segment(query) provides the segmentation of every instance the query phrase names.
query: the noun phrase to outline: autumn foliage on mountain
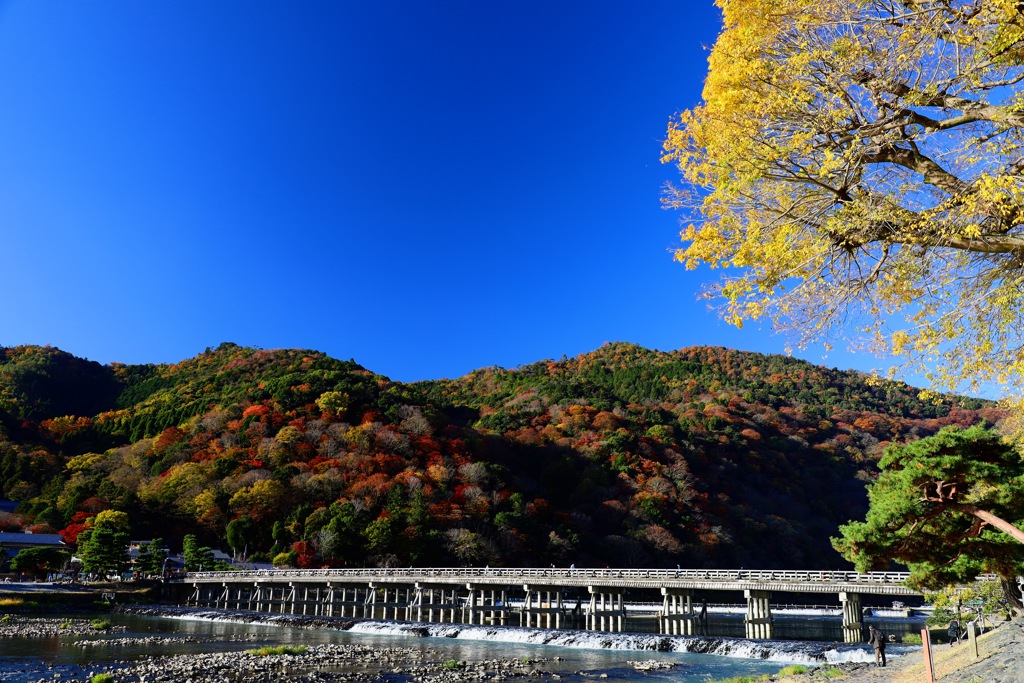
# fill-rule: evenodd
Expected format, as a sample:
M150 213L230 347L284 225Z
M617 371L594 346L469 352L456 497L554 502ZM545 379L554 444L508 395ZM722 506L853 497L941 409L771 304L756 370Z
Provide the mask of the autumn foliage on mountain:
M666 354L618 342L572 359L544 361L515 369L485 368L459 379L403 384L312 350L254 350L227 343L175 365L100 365L49 347L0 348L0 482L5 497L20 502L15 514L0 520L5 527L60 533L71 543L103 509L127 512L134 538L162 537L173 546L187 533L240 556L285 561L297 566L431 565L724 566L771 568L847 567L828 542L842 523L863 517L867 507L865 484L875 478L882 446L932 434L945 425L995 424L1002 414L987 402L950 396L923 403L908 386L815 366L789 358L699 346Z

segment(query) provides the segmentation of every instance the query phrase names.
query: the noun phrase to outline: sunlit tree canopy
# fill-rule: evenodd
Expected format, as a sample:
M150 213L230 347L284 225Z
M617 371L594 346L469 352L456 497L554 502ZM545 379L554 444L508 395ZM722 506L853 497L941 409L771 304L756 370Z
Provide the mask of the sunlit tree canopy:
M910 368L924 369L937 386L971 388L988 381L1024 385L1024 294L1024 156L1024 93L1024 4L1011 0L719 0L725 25L711 53L702 103L671 121L665 143L665 160L678 164L685 182L669 189L665 201L685 212L687 223L676 258L691 268L704 264L726 270L710 294L722 297L726 318L736 324L765 318L793 334L797 344L832 340L841 335L904 359Z

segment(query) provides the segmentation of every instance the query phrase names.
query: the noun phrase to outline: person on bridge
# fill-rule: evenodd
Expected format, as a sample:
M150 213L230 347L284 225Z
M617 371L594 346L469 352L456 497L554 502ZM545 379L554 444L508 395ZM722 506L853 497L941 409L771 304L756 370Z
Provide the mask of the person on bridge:
M869 643L874 647L876 667L886 667L886 657L885 653L886 639L885 635L873 626L869 626Z

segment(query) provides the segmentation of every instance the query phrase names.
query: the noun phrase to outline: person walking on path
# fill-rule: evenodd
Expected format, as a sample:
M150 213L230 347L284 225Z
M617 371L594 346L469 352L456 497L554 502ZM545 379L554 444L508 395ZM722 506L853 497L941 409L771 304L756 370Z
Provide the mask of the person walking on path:
M948 630L951 648L955 644L959 644L961 640L962 634L961 628L958 619L954 618L950 623Z
M886 639L884 634L873 626L869 626L869 642L874 648L876 667L885 667L887 662L885 653Z

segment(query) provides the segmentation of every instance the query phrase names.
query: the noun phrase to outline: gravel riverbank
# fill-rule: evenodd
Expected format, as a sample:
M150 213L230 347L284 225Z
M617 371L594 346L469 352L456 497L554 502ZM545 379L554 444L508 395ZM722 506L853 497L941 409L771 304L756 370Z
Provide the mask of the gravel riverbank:
M63 635L77 635L119 632L125 631L125 627L109 625L98 629L93 620L85 619L60 619L32 618L13 615L5 615L0 621L0 637L36 637L40 638Z
M543 670L546 659L495 659L469 663L444 660L441 652L399 647L374 647L354 645L315 645L298 654L257 654L253 652L240 652L166 656L131 662L114 662L94 667L82 667L81 675L61 674L60 681L86 681L98 673L110 673L118 683L232 683L236 682L281 683L304 681L318 683L341 682L368 683L401 680L429 683L476 683L482 681L498 682L520 677L542 677L546 680L559 679L558 675ZM35 683L54 683L54 676L44 676Z

